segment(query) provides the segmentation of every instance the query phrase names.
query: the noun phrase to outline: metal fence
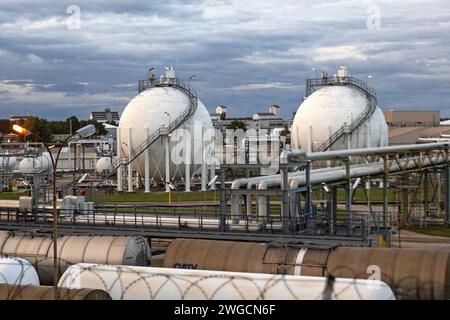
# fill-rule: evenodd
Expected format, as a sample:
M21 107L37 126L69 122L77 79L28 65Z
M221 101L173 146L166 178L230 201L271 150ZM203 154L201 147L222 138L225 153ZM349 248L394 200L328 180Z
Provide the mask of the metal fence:
M57 209L58 225L77 226L101 226L135 228L141 230L175 230L218 231L263 234L304 235L355 238L364 242L374 229L368 224L368 217L363 215L351 215L345 214L338 220L331 222L327 214L319 213L312 215L302 214L296 217L283 218L279 213L266 216L248 215L221 215L218 208L196 207L119 207L99 208L92 210ZM52 208L39 208L33 211L21 211L17 208L0 208L0 222L11 222L24 224L45 225L50 225L53 220ZM285 223L289 226L287 232L282 230Z

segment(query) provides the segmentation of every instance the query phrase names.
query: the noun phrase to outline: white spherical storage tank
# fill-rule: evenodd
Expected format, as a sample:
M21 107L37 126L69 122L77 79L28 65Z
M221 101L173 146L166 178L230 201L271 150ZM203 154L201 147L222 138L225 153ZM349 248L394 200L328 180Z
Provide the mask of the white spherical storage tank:
M0 284L27 285L40 285L38 274L32 264L26 260L19 258L14 258L0 257Z
M4 157L0 157L0 167L3 169L9 170L13 170L15 168L17 161L16 157L14 156L7 157L3 156Z
M189 96L183 89L175 85L161 85L151 87L143 91L130 101L123 112L120 121L118 131L118 142L120 157L125 159L132 153L145 143L149 137L159 129L166 127L183 117L191 103ZM188 134L180 130L186 129L191 137L191 161L190 174L194 173L195 168L198 168L198 161L193 156L201 154L202 144L198 137L202 138L202 132L212 128L212 123L208 111L202 102L197 98L197 107L194 113L175 130L169 134L170 174L170 179L184 177L186 160L182 164L173 162L174 147L179 146L182 139L186 139ZM132 163L133 171L137 171L141 177L144 176L146 159L149 167L150 177L153 181L166 181L166 135L160 137ZM179 157L185 159L184 154Z
M40 156L36 158L26 157L21 160L19 164L19 169L20 173L27 174L36 172L44 170L46 171L50 170L52 166L51 157L49 153L47 152L43 152Z
M323 277L276 275L257 273L246 273L147 267L137 267L91 264L80 263L69 267L60 279L58 286L75 289L85 288L106 290L114 300L169 300L203 300L207 299L216 300L316 300L324 299L351 300L391 300L395 299L393 292L385 283L377 280L346 279L340 278L334 279L333 289L327 292L327 278Z
M294 118L292 129L292 147L298 149L302 149L307 152L318 151L387 146L388 142L388 131L386 122L382 110L376 107L373 113L368 120L356 128L349 134L344 134L331 145L331 148L325 146L332 136L346 125L348 126L365 112L370 101L366 94L361 89L348 85L329 85L321 88L309 95L301 104Z
M117 157L103 157L99 159L96 164L96 172L100 174L110 170L112 168L112 164L117 160Z

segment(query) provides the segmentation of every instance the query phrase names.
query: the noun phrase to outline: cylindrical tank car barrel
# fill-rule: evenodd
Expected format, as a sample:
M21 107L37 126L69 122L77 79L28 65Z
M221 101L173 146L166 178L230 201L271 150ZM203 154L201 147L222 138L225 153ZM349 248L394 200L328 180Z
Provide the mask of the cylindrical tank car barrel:
M304 300L327 299L350 300L379 300L394 299L394 293L384 282L368 280L335 278L331 286L326 277L312 277L285 275L274 275L259 273L220 272L203 270L185 270L170 268L163 268L85 264L81 263L69 267L59 281L58 286L70 288L93 288L107 291L114 300L155 300L159 299L184 300L227 300L231 299L240 300ZM326 287L331 287L327 292Z
M257 243L250 243L184 239L174 239L167 250L164 261L164 266L170 268L177 268L250 272L312 276L323 276L332 275L336 277L347 278L365 279L377 277L390 286L399 299L450 299L450 250L444 250L393 248L365 248L359 247L315 248L305 248L282 246L274 246Z
M65 271L68 266L81 262L143 266L149 265L150 259L150 251L148 243L142 236L63 236L58 238L58 266L60 275ZM48 285L53 284L53 246L51 238L46 236L37 236L33 237L26 235L20 235L6 236L0 232L0 240L4 239L0 244L0 255L6 256L21 257L27 260L34 265L38 273L41 284Z
M15 257L13 258L4 257L0 257L0 284L23 285L38 285L40 284L38 275L35 269L31 264L31 263L24 259Z
M12 285L0 284L0 300L54 300L54 287L52 286L17 285ZM57 299L60 300L111 300L111 296L105 291L96 289L86 289L88 288L78 289L58 288Z

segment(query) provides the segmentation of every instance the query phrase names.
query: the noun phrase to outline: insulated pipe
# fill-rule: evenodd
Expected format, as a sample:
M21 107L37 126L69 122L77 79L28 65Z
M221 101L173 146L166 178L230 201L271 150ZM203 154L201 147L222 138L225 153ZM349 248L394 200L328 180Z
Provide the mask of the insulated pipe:
M280 174L275 175L263 176L259 177L247 178L238 179L233 181L231 187L232 190L236 190L240 189L245 186L247 186L247 189L251 188L253 185L270 178L275 178L280 179ZM238 219L239 219L241 215L240 208L240 195L234 194L232 193L231 199L232 201L231 210L231 214L233 219L233 223L238 223ZM247 195L247 215L249 212L249 201L251 201L251 197Z
M253 185L258 185L257 188L259 190L267 190L268 188L275 187L281 185L281 179L280 174L274 175L234 180L232 184L232 189L239 189L246 184L248 191L252 189ZM257 196L258 217L266 217L269 200L268 196L262 195ZM238 204L239 195L232 195L232 213L233 217L240 217L240 203ZM305 171L298 172L292 173L288 176L289 182L298 177L305 176ZM314 170L313 174L317 174L321 172L334 171L341 169L337 167L333 167L331 168L323 168ZM247 195L247 214L249 214L249 204L251 204L251 197ZM291 200L291 209L293 205L292 202L293 200L295 205L295 199Z
M301 157L305 160L324 160L341 157L357 156L379 154L402 152L406 151L429 150L445 147L450 148L450 142L438 142L436 143L419 144L409 145L405 145L381 147L363 148L354 149L346 150L340 150L320 152L313 152L307 153L302 150L285 150L281 153L280 158L280 163L286 164L293 157Z
M346 179L346 170L339 167L334 167L330 168L325 168L313 170L311 171L310 182L312 184L318 184L324 182L334 182ZM352 165L350 168L350 178L380 174L384 173L383 162L379 162L372 164L364 164ZM294 189L306 183L305 173L303 171L297 175L289 177L290 189ZM264 178L258 185L258 190L265 190L269 187L273 187L281 185L280 178L276 179L261 177ZM258 196L258 204L259 216L267 216L267 203L264 199L268 196ZM393 163L388 170L391 172L395 172L401 170L397 164ZM406 169L411 169L416 166L414 162L408 161L406 165ZM423 159L423 165L426 166L430 165L430 159Z
M281 178L279 174L275 175L273 175L261 177L259 177L263 179L258 179L258 180L251 178L248 179L247 186L247 190L252 190L253 186L257 185L263 181L272 180L280 180ZM247 217L251 215L251 204L252 198L251 194L248 194L246 200ZM301 174L301 172L297 172L292 174L293 175L297 175ZM269 177L273 177L274 178L269 178ZM258 212L260 211L257 208Z

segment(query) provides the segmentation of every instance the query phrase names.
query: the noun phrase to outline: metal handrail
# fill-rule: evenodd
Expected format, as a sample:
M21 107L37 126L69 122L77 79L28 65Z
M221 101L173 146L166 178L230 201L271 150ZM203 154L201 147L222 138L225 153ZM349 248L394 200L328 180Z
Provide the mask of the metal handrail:
M156 81L152 82L148 80L139 80L139 88L145 90L154 87L173 87L181 89L189 98L189 103L187 107L180 116L179 116L164 130L166 134L172 133L175 130L182 124L191 118L197 109L198 105L198 98L196 97L195 90L177 79L166 82L160 82ZM104 179L108 178L114 174L120 166L129 164L137 158L162 136L161 128L158 128L140 145L130 153L129 157L122 157L113 162L111 168L108 173L104 175Z
M314 92L316 87L339 85L343 86L348 85L356 88L363 92L366 96L368 101L367 105L363 113L362 113L349 124L345 124L337 130L326 140L316 148L312 147L314 152L320 152L328 149L346 133L351 133L358 128L371 117L376 109L377 103L377 97L375 91L368 86L366 82L360 80L352 77L335 77L331 78L311 79L306 80L306 96L308 96Z
M375 100L375 103L377 103L377 98L375 90L369 87L366 82L353 77L326 77L328 78L306 79L306 98L314 92L316 87L339 85L345 86L346 85L350 85L358 88L363 91L367 94L372 96Z

